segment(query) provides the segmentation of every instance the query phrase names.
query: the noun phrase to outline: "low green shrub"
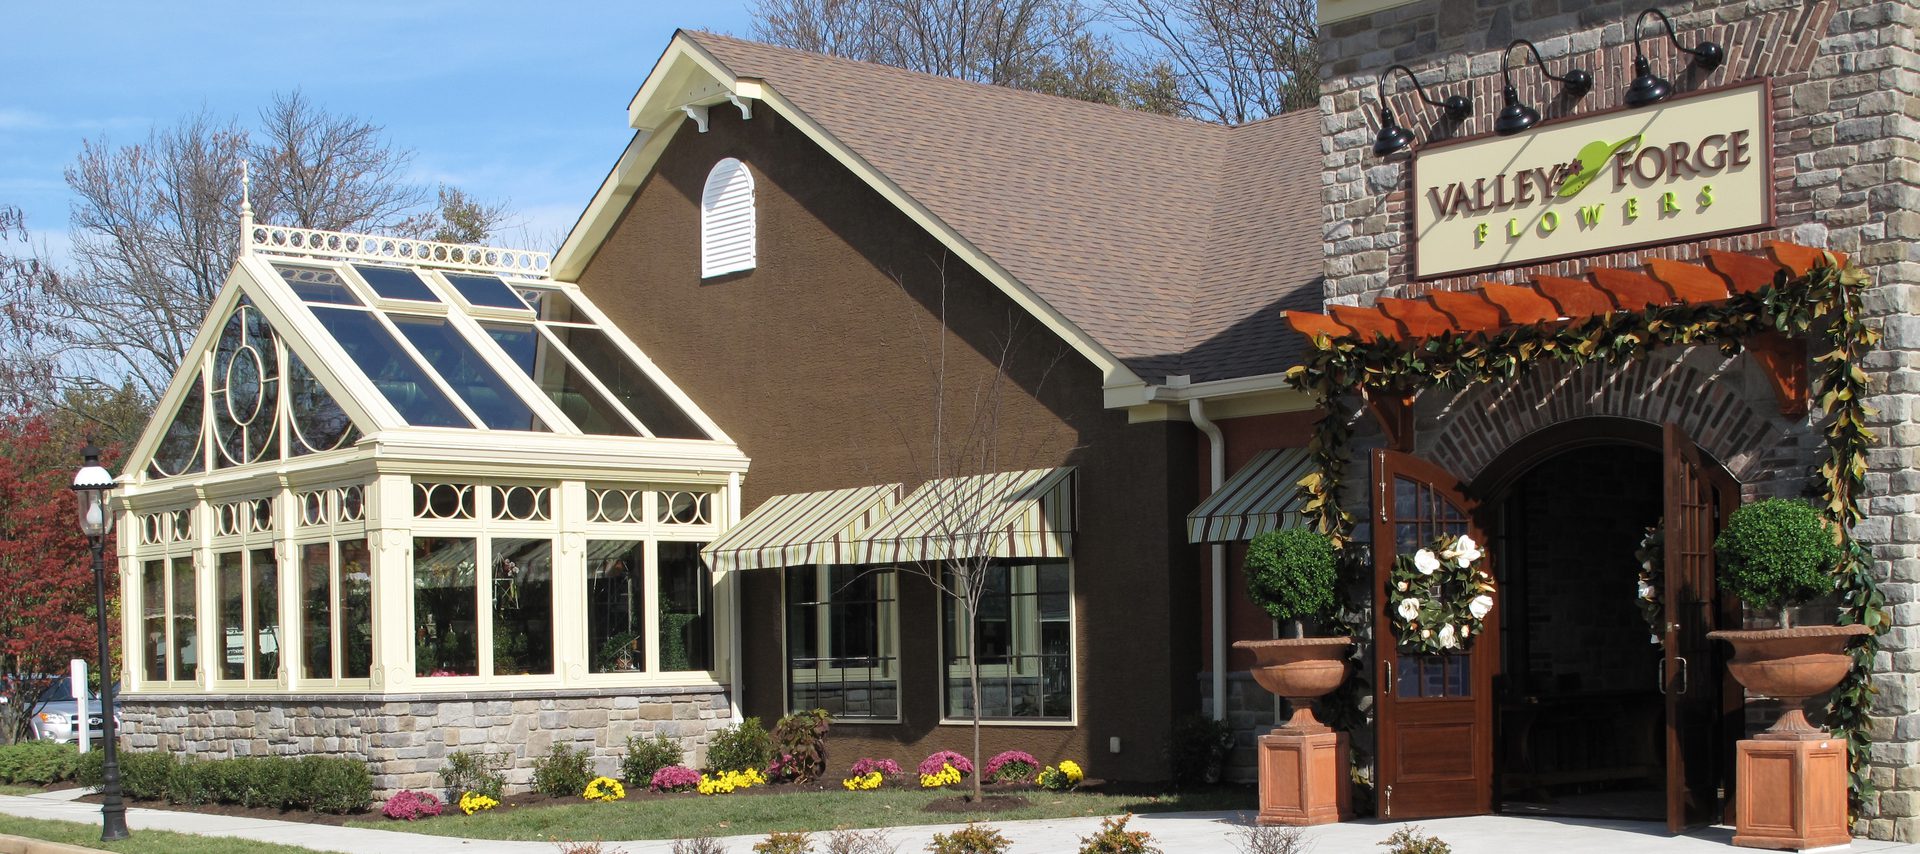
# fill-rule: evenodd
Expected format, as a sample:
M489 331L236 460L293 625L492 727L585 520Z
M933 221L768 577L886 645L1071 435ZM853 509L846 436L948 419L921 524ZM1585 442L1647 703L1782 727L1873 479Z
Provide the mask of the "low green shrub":
M373 801L373 783L371 771L365 762L357 759L342 757L307 756L297 760L303 771L304 787L295 793L304 801L298 805L321 813L340 814L356 813L369 809Z
M591 754L586 750L561 743L555 743L547 755L534 761L532 785L535 791L554 797L579 797L594 777L591 764Z
M771 833L763 840L753 845L751 850L756 854L812 854L813 850L810 835L804 832L776 832Z
M1186 786L1217 783L1221 779L1233 746L1234 736L1231 725L1225 721L1212 719L1203 715L1189 715L1175 721L1168 750L1173 782L1178 786Z
M168 781L177 763L175 755L170 752L120 752L118 756L123 793L128 797L143 800L159 800L166 796Z
M276 757L262 756L228 761L245 761L248 766L246 784L240 804L247 807L283 808L296 797L292 788L296 782L293 778L294 764Z
M1388 849L1388 854L1452 854L1450 846L1437 837L1424 834L1418 825L1408 827L1402 827L1377 845Z
M662 768L682 764L684 760L684 752L679 743L662 733L656 733L651 739L638 736L629 736L621 765L621 775L627 786L644 788L650 785L654 773Z
M77 785L98 790L104 785L104 750L93 750L79 756L74 776Z
M501 770L505 764L505 758L491 754L456 751L447 755L446 764L440 772L446 789L447 803L457 803L463 793L472 792L487 796L497 801L501 796L505 783Z
M365 761L356 758L313 756L267 756L206 760L180 760L172 752L121 752L119 757L123 790L129 799L164 800L183 805L214 803L343 814L365 811L373 801L372 775ZM103 784L103 755L98 751L77 757L76 782L98 790Z
M1151 845L1152 837L1147 831L1128 831L1125 826L1134 816L1129 813L1123 816L1105 818L1097 831L1081 838L1080 854L1164 854L1160 849Z
M757 770L764 770L772 759L772 743L769 735L757 717L748 717L738 724L722 729L713 735L708 747L707 769L714 772Z
M166 787L166 797L169 802L179 805L199 805L214 802L213 780L215 776L216 762L189 760L179 761L173 768Z
M936 834L926 850L932 854L1004 854L1011 848L1011 841L994 828L969 822L965 827L946 834Z
M0 747L0 782L33 785L42 785L74 779L80 759L76 746L42 741L29 741Z

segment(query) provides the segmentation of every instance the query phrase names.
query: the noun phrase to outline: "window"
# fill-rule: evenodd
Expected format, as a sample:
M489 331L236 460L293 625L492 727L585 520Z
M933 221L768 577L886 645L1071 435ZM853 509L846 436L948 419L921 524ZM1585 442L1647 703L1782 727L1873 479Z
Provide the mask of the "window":
M704 542L590 541L587 551L586 582L586 616L590 670L595 673L646 672L650 650L656 664L655 673L706 672L714 669L712 579L699 554ZM649 548L655 551L651 580L647 569Z
M786 609L788 700L790 710L825 708L837 718L899 719L897 573L894 569L853 566L790 567L786 571Z
M951 596L943 602L943 641L946 658L945 715L953 720L972 717L967 649L973 648L980 657L981 717L986 719L1065 720L1072 718L1072 634L1070 568L1065 562L1031 563L1004 562L989 567L977 617L978 637L970 644L962 610ZM957 580L950 578L948 586L958 588Z
M279 678L280 644L278 569L273 548L220 552L216 557L216 596L223 653L218 674L221 680L271 681Z
M367 541L363 538L309 543L300 546L301 629L302 677L307 680L368 679L372 673L371 581Z
M197 648L197 592L195 566L192 557L176 557L171 559L171 654L172 680L184 682L195 681L199 678Z
M756 266L756 238L754 185L751 174L742 162L734 158L726 158L718 162L708 176L703 193L701 209L701 248L702 278L708 278L751 269Z
M489 541L493 556L490 580L492 587L492 668L495 675L553 674L554 670L552 613L552 541L545 539L496 539Z
M412 569L416 650L415 675L429 677L478 675L477 544L473 538L433 537L414 537L412 552Z

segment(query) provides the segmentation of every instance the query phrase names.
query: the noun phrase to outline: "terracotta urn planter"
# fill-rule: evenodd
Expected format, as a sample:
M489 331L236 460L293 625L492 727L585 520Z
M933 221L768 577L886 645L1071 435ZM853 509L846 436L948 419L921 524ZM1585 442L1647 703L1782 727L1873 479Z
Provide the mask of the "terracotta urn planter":
M1872 633L1867 626L1812 626L1765 630L1726 630L1711 632L1708 637L1729 642L1735 654L1727 669L1749 692L1774 698L1787 707L1779 719L1767 730L1754 737L1765 740L1817 740L1829 737L1825 730L1812 725L1805 716L1805 701L1833 689L1853 666L1846 649L1851 639Z
M1256 660L1251 672L1257 683L1272 693L1288 700L1294 711L1291 718L1278 731L1301 733L1322 733L1332 731L1315 717L1311 708L1311 701L1332 692L1345 680L1348 669L1347 655L1352 644L1350 637L1325 637L1243 641L1235 642L1234 647L1252 652Z

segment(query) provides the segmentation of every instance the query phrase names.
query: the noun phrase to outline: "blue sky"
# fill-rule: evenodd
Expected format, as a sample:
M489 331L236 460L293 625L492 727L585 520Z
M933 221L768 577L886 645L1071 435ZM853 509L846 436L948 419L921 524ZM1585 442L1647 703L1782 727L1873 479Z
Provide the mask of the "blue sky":
M203 107L218 115L250 119L277 93L299 89L330 112L355 115L385 127L393 143L415 151L411 177L424 184L456 184L485 199L510 202L524 228L502 238L556 236L570 226L621 151L630 132L624 120L627 102L678 27L746 34L750 0L630 0L626 2L525 2L416 0L287 2L20 0L0 4L0 74L0 202L24 209L29 226L57 258L64 255L70 197L61 174L87 138L126 144Z

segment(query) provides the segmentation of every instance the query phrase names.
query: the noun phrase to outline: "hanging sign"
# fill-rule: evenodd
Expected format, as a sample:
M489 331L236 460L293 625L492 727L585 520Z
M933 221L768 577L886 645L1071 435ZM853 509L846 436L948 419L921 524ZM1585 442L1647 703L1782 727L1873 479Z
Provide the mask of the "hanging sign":
M1449 276L1758 229L1772 225L1770 85L1763 80L1674 98L1650 107L1621 109L1542 124L1514 136L1484 136L1423 146L1413 156L1414 278Z

